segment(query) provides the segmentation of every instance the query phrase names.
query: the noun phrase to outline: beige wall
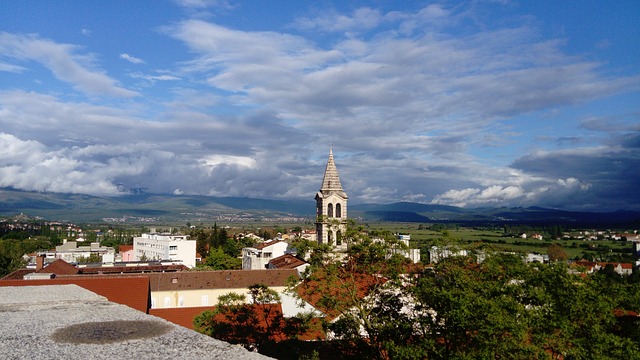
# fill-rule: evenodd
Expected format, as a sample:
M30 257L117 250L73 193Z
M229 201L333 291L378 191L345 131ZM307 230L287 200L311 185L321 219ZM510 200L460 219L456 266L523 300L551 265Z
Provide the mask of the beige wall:
M233 292L247 295L247 301L250 301L249 292L247 288L240 288L236 289L210 289L188 290L164 291L152 291L151 294L152 308L164 308L187 307L214 306L217 304L219 296ZM285 291L286 287L282 286L283 287L271 287L269 288L281 294ZM205 304L202 298L206 296L207 301Z

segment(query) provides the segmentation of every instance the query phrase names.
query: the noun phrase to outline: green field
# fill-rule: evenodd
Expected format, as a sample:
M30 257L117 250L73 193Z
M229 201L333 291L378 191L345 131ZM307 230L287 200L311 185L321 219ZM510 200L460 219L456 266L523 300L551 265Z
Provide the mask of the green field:
M552 244L560 245L566 253L569 259L577 259L584 258L588 259L597 258L604 260L619 261L633 261L632 246L631 242L604 240L589 241L579 240L574 238L557 240L551 240L549 236L545 236L543 240L531 239L524 239L517 236L511 236L505 235L504 230L498 227L476 228L459 227L453 225L443 231L434 231L430 226L411 223L390 223L381 222L364 224L368 230L377 229L389 231L395 234L411 234L411 247L423 249L423 254L431 245L446 244L456 244L464 248L486 248L495 250L522 253L530 253L547 254L548 247ZM579 230L572 230L565 233L570 236L577 234Z

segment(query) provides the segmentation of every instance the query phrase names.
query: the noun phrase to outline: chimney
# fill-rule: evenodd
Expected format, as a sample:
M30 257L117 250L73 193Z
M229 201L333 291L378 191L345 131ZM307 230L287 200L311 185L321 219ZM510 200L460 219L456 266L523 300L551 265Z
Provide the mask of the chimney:
M36 257L36 271L38 271L44 267L44 260L46 255L44 254L37 254Z

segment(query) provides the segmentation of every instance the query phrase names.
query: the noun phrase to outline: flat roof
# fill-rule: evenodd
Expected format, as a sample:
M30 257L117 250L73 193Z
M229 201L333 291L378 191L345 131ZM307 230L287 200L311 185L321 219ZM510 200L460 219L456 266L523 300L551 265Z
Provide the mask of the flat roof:
M12 359L54 358L113 359L133 358L148 359L190 358L231 359L269 359L262 355L250 352L241 347L218 340L122 305L110 302L105 298L76 285L54 285L50 286L14 286L0 287L0 311L3 315L3 324L0 328L0 353Z

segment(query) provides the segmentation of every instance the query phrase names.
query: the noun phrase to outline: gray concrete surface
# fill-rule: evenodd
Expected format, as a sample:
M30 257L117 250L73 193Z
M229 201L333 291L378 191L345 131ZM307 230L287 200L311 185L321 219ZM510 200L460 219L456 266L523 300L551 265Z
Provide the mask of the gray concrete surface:
M0 287L0 358L5 359L172 359L269 359L259 354L250 352L241 347L220 341L119 304L109 302L103 297L75 285L50 286Z

